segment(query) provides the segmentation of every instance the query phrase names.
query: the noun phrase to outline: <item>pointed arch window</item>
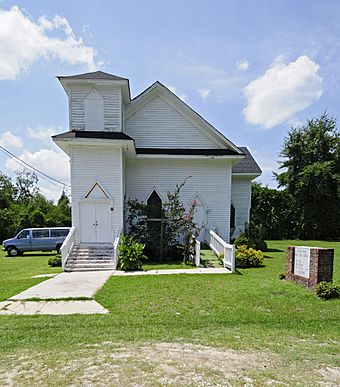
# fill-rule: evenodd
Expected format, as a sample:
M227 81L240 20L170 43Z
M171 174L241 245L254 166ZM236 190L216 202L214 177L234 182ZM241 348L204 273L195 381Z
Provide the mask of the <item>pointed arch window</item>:
M236 213L235 208L233 204L231 204L230 209L230 229L234 229L235 227Z
M147 200L147 225L150 238L150 253L154 258L158 258L159 262L163 259L163 255L164 251L163 241L165 226L165 220L164 215L162 209L162 201L155 189L153 191Z
M157 192L154 190L147 200L147 217L151 219L157 219L161 220L162 216L162 201Z

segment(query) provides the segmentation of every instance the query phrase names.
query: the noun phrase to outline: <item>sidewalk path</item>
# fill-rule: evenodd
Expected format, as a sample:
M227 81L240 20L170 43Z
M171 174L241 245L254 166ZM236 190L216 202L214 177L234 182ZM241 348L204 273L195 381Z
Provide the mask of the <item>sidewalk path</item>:
M129 276L152 275L160 275L183 274L231 274L231 271L225 268L198 268L196 269L161 269L157 270L139 271L123 272L125 271L113 271L112 276Z
M112 271L90 271L86 272L69 272L71 273L64 272L52 278L42 282L10 298L10 300L25 300L34 298L41 299L82 298L83 297L92 298L112 274Z
M104 314L109 313L107 310L94 300L71 300L78 298L93 298L98 291L112 274L112 271L97 271L95 272L81 272L61 273L52 278L42 282L12 297L8 300L0 303L0 315L58 315L81 314Z
M107 310L94 300L83 300L81 301L10 301L0 302L0 315L46 315L59 315L82 314L105 314L109 313Z

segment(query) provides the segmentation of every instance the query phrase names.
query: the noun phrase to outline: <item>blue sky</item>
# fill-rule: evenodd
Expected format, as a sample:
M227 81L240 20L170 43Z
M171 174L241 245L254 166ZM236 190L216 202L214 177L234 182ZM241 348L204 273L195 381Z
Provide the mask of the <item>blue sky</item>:
M94 1L10 1L2 0L0 7L0 144L29 163L60 180L68 182L68 164L66 158L50 140L51 134L68 130L68 108L66 94L54 76L80 73L98 69L129 78L133 97L157 80L161 81L237 145L249 147L263 170L262 182L275 188L272 171L276 169L278 156L283 140L292 125L298 125L326 110L337 118L339 114L340 58L340 2L336 0L232 1ZM18 165L0 152L0 167L2 172L11 175ZM62 188L40 181L41 191L51 198L59 197Z

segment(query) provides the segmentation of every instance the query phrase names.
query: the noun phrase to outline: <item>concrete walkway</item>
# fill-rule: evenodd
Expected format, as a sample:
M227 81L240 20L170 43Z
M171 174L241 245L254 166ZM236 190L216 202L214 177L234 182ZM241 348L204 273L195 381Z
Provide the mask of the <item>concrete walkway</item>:
M0 315L60 315L83 314L105 314L109 313L107 310L94 300L86 300L82 301L10 301L0 302Z
M83 297L88 298L92 298L112 274L112 271L91 271L87 272L78 272L62 273L52 278L42 282L10 298L10 300L25 300L34 298L43 299L81 298Z
M26 290L12 297L8 300L0 303L0 315L59 315L82 314L104 314L109 313L107 310L94 300L62 300L60 299L93 298L98 291L112 274L112 271L97 271L95 272L83 272L61 273Z
M225 268L198 268L196 269L161 269L157 270L139 271L126 272L122 271L113 271L112 276L129 276L152 275L160 275L183 274L231 274L231 271Z

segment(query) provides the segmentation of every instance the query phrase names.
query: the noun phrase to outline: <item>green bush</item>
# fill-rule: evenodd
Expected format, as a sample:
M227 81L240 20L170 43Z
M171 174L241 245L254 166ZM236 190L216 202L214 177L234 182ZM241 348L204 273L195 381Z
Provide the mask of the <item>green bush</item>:
M267 243L264 240L260 239L256 239L255 241L254 239L254 244L255 244L254 248L257 250L261 250L263 252L267 251L268 245L267 247Z
M240 245L236 250L236 266L242 268L257 267L262 265L264 261L264 259L263 255L261 251L258 251L252 248L249 248L245 245Z
M119 269L126 271L133 271L142 269L142 260L148 259L143 253L145 245L141 243L136 242L131 236L127 235L122 237L122 241L119 247Z
M258 239L250 237L245 233L243 231L236 239L233 244L234 244L236 248L240 246L247 246L248 248L252 248L257 250L266 251L267 249L267 245L265 241L261 239Z
M61 257L57 256L53 257L50 257L48 260L48 264L52 267L61 267L62 265L62 261Z
M328 299L340 298L340 287L330 282L323 281L318 284L316 289L316 293L319 298Z

